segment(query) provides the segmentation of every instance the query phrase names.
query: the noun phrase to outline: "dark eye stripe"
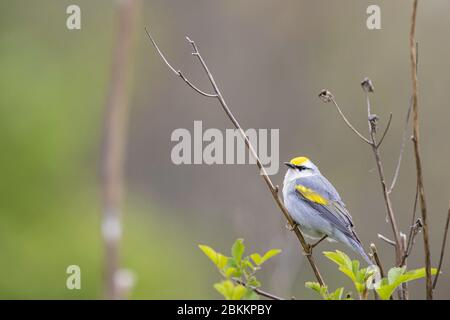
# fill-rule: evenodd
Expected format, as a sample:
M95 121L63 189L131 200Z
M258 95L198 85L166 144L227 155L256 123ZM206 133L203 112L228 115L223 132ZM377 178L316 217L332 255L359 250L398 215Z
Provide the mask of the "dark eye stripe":
M297 165L296 168L300 171L308 169L307 167L299 165Z

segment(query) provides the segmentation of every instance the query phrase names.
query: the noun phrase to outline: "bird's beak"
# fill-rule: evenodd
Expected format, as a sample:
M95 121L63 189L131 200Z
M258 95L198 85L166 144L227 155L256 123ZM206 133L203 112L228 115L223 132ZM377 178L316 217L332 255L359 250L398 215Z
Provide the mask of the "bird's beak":
M296 168L295 165L294 165L289 162L284 162L284 164L290 168L295 169Z

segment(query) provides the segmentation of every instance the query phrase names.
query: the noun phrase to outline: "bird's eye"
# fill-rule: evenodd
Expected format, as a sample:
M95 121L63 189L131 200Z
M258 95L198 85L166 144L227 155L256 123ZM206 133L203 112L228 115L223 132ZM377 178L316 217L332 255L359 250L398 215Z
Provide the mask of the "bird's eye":
M299 165L295 167L300 171L302 171L308 169L308 168L304 166Z

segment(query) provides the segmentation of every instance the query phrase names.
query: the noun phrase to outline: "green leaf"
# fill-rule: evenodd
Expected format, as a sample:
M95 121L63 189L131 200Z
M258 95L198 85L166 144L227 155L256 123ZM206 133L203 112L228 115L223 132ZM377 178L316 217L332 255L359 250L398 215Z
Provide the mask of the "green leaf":
M214 284L214 287L225 299L230 300L233 298L234 286L233 282L230 280L226 280L219 283Z
M422 278L426 276L425 268L418 269L409 271L405 273L405 268L394 267L390 269L388 273L388 277L382 279L379 286L376 291L382 300L388 300L391 296L397 287L403 283L414 280ZM433 268L431 270L432 275L435 275L437 273L437 269Z
M227 266L230 267L238 268L238 266L234 258L230 257L229 257L227 262Z
M247 267L251 269L252 269L253 272L256 268L251 262L247 256L246 258L242 260L242 266L243 268Z
M358 293L363 293L366 289L366 282L368 278L372 275L372 271L369 272L366 268L359 269L360 267L360 263L357 259L352 261L344 252L337 250L334 252L324 252L324 255L329 259L334 262L339 266L339 270L352 280Z
M328 300L342 300L342 296L344 291L344 288L342 287L337 289L332 293L330 295L329 293Z
M247 291L247 289L245 286L241 285L237 285L236 287L235 285L232 295L232 299L230 300L241 300L245 295Z
M254 253L250 255L251 259L255 262L255 264L259 266L259 265L263 263L261 255L258 254L258 253Z
M241 261L243 254L245 250L245 247L243 243L243 239L237 239L233 245L232 248L231 253L232 251L232 256L235 260L238 265L242 262Z
M266 252L262 258L262 262L264 262L277 255L282 252L281 251L280 249L272 249L267 252Z
M355 283L357 283L357 280L355 275L351 269L348 269L344 267L339 267L339 270L346 275Z
M213 263L217 265L217 252L213 249L210 247L206 245L199 245L199 247L204 253Z
M404 273L406 269L406 267L401 267L403 268L397 267L392 267L388 272L388 283L391 284L395 283L395 282L399 281L399 279Z
M321 285L317 282L306 282L305 285L305 287L313 290L319 293L321 293L321 289L322 289Z
M311 289L321 295L323 299L328 299L328 291L327 286L321 286L319 283L315 282L306 282L305 285L305 287Z
M218 261L217 266L219 269L220 270L224 270L224 269L227 264L228 257L225 256L219 253L218 254Z
M224 267L227 265L228 257L216 252L215 250L210 247L206 245L199 245L199 247L210 260L217 266L220 271L223 271Z
M252 276L248 279L247 284L253 287L257 288L261 286L261 284L257 279L255 276Z
M323 253L327 258L331 260L337 264L341 267L351 270L352 270L353 265L351 259L344 253L338 250L335 251L337 252L323 252Z
M421 269L417 269L409 271L402 275L402 280L403 282L410 281L426 277L426 268L419 268ZM431 268L431 273L432 275L436 275L437 273L437 269L435 268Z
M279 249L271 249L262 256L260 254L256 253L254 253L250 255L251 259L255 262L255 264L259 266L271 258L279 254L282 251Z
M233 267L228 267L225 272L225 276L228 278L232 277L236 277L240 276L238 274L238 272L239 274L238 269L237 269Z
M244 297L245 300L259 300L259 298L260 298L258 294L253 290L248 289Z
M359 270L360 264L361 263L357 260L353 260L352 263L352 270L355 275L357 275Z

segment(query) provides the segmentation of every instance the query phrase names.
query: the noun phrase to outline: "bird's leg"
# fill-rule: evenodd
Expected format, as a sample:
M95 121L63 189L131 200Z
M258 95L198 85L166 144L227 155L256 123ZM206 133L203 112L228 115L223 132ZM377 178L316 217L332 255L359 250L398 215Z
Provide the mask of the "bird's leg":
M316 242L312 244L308 244L304 254L307 256L311 256L312 254L313 249L320 243L328 237L328 235L325 235Z
M285 227L290 231L293 231L300 225L294 221L292 226L289 222L287 222Z
M312 249L315 247L324 240L328 237L328 235L324 235L323 237L318 240L318 241L311 245L310 246L311 250Z

